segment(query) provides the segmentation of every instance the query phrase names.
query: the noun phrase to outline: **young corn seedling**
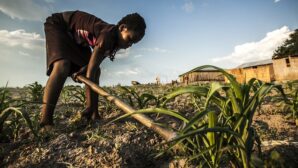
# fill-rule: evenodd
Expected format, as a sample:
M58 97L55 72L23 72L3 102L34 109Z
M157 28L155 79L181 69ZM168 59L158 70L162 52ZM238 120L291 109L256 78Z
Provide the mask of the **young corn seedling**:
M39 82L35 82L33 83L28 85L29 92L31 99L31 101L36 102L42 102L43 91L44 89L41 84L37 83Z
M80 87L75 87L74 92L73 90L73 95L76 100L74 101L79 103L81 104L85 104L86 102L85 89Z
M279 104L280 105L282 105L283 109L283 111L287 112L291 112L287 115L287 118L293 118L293 119L296 123L297 127L298 125L298 80L294 80L296 81L290 81L286 83L286 92L285 94L281 94L274 96L272 101Z
M67 105L68 104L74 103L85 104L86 100L85 96L85 92L84 89L79 86L78 86L69 85L64 87L61 93L61 99L62 103Z
M122 93L122 97L127 97L128 101L129 99L129 103L133 108L136 100L137 104L137 107L140 109L147 107L149 101L153 100L155 102L156 106L159 106L159 98L158 98L153 95L148 93L138 94L133 88L129 88L121 86Z
M34 126L32 122L28 113L21 111L21 108L27 104L22 102L16 105L17 101L12 99L11 98L8 91L6 87L4 88L0 88L0 135L1 139L5 139L8 140L8 137L12 135L15 139L18 135L18 131L21 125L21 122L24 120L26 124L29 128L35 137L38 138L37 131L34 127Z
M70 102L72 98L72 90L73 90L71 86L67 86L63 87L63 88L61 92L61 95L60 100L61 98L61 103L65 104L63 105L68 105Z
M269 93L274 88L284 93L280 86L268 83L264 83L253 78L247 83L242 84L237 82L235 78L222 69L212 66L207 65L200 68L212 67L221 72L229 81L227 84L213 83L209 86L188 86L183 88L179 88L165 96L160 108L141 109L133 113L158 113L174 117L184 122L185 126L178 133L177 137L170 141L170 150L178 144L184 146L179 150L187 156L189 160L195 160L198 165L202 167L217 167L222 164L238 167L249 167L253 148L255 141L259 142L257 133L252 126L252 120L258 106L260 106L265 95ZM204 97L205 102L203 110L197 110L192 118L188 119L178 112L170 110L164 108L167 102L179 95L186 93L195 94L200 97ZM123 118L134 114L126 114L119 118Z

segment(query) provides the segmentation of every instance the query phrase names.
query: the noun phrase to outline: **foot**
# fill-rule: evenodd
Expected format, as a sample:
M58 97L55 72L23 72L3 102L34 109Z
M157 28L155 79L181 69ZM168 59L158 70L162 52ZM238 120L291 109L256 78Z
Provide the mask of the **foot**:
M91 121L100 120L101 118L99 115L98 111L94 111L87 107L88 108L86 108L80 112L81 114L81 118L84 118L88 120L86 121Z
M40 138L41 136L43 140L48 141L52 136L53 138L53 136L55 132L54 125L45 125L41 127L39 131Z
M92 117L92 113L91 109L87 107L88 108L86 108L80 112L81 116L81 118L84 118L88 120L89 121L90 121Z
M98 111L94 111L92 114L91 120L93 121L97 121L101 119L100 115L99 115Z
M41 128L50 126L54 126L54 125L53 121L43 120L39 122L40 129Z
M54 127L54 125L44 125L44 126L40 128L40 133L51 133L53 131Z

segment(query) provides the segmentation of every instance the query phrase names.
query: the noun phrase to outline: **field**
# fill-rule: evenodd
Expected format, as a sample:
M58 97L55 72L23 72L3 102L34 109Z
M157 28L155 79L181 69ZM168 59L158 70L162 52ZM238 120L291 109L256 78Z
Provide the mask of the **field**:
M163 139L157 134L136 121L130 116L120 117L125 114L114 105L100 97L99 109L102 120L90 123L80 119L80 111L84 109L84 88L77 86L65 86L59 100L55 113L55 127L47 132L41 132L38 123L42 93L42 86L36 82L23 88L1 88L0 138L0 167L139 167L277 167L294 167L298 165L297 157L298 153L298 132L296 124L297 118L297 88L296 81L285 83L281 85L253 80L246 84L240 84L234 81L232 76L229 84L213 83L186 86L178 85L139 85L126 87L118 86L103 88L109 93L119 98L139 111L138 112L148 116L161 126L178 133L177 137L168 142Z

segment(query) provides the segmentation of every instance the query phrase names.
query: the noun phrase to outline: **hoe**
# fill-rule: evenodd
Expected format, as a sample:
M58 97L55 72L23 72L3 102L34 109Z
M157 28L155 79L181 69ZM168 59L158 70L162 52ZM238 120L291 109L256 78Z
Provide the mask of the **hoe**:
M89 86L92 90L102 96L109 101L115 105L126 113L130 114L135 112L136 110L131 107L118 98L109 94L103 89L99 86L86 78L82 76L77 76L78 80ZM153 122L153 120L146 116L141 114L135 114L131 116L134 118L144 125L158 134L167 141L169 141L176 137L176 133L168 129L164 128L161 127Z

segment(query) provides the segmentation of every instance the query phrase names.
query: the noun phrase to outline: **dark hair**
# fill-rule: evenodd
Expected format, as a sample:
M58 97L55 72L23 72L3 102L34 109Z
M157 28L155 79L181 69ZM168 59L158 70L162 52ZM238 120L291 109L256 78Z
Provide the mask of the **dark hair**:
M117 27L118 27L122 24L125 24L129 30L133 30L134 31L138 34L139 38L138 41L142 39L145 34L146 24L143 17L137 13L131 13L133 14L129 14L124 17L117 23ZM109 54L109 57L112 62L115 58L115 56L116 52L120 49L116 48Z
M139 41L145 34L146 24L143 17L137 13L131 13L133 14L129 14L122 18L117 24L117 26L120 26L122 24L126 24L127 28L136 32L137 32L140 38Z

